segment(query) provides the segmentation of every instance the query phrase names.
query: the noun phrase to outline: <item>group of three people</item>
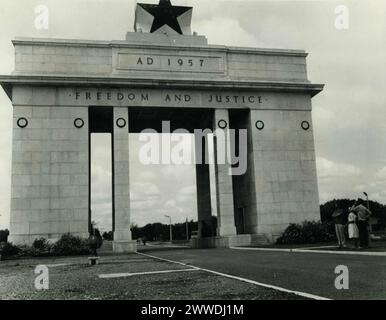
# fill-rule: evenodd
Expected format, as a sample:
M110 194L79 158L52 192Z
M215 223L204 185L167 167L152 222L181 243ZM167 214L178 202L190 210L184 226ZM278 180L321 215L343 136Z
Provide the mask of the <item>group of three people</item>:
M349 214L346 221L345 216L343 210L336 205L336 208L333 214L333 216L335 223L335 229L338 241L339 248L346 247L346 243L345 228L348 224L348 233L349 239L353 239L355 248L369 248L369 230L368 230L371 213L369 209L364 206L364 202L362 199L358 199L354 204L354 205L348 208Z

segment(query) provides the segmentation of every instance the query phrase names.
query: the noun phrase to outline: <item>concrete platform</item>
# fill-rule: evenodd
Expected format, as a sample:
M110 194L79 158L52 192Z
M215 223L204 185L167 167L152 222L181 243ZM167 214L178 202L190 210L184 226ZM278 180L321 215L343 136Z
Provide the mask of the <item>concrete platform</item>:
M113 252L118 253L126 253L137 252L137 242L135 241L113 241Z

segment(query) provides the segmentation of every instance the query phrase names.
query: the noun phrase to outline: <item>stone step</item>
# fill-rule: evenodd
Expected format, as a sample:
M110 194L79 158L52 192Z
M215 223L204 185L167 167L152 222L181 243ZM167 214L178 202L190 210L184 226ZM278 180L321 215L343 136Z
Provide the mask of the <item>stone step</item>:
M113 251L113 243L112 241L108 241L104 240L102 245L100 249L97 251L104 252L109 252Z
M268 245L269 243L269 242L266 236L262 235L258 235L254 234L255 235L251 235L251 245L259 246Z

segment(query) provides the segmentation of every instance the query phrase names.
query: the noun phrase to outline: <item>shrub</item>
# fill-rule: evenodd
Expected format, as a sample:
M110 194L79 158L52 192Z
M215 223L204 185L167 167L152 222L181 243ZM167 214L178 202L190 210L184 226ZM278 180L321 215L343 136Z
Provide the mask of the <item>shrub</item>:
M8 241L9 231L10 230L6 229L4 230L0 230L0 243L2 242L6 242Z
M87 240L81 238L70 234L64 234L52 247L51 253L54 255L68 256L75 255L81 255L90 254L90 248Z
M11 243L3 243L1 244L0 245L0 253L2 257L8 257L15 256L19 254L21 250L18 246L16 246Z
M21 257L36 257L40 256L39 251L31 246L25 245L19 245L17 246L19 250L18 256Z
M111 231L107 232L104 232L103 235L102 234L104 240L108 241L112 241L113 239L113 232Z
M310 244L322 242L327 242L331 241L335 239L334 225L330 222L326 223L305 221L301 224L290 224L283 233L277 240L276 244Z
M70 234L64 234L55 244L51 244L45 238L35 239L32 246L24 245L16 246L11 243L0 243L0 254L2 258L17 257L26 257L57 256L62 256L83 255L91 253L90 246L88 240L77 237Z
M22 250L22 255L29 256L39 257L42 256L50 256L52 251L53 245L49 243L47 239L43 238L38 238L40 239L35 239L31 247L25 247L21 248Z
M48 240L44 238L39 238L41 239L35 239L32 245L32 247L38 250L44 251L48 251L50 250L52 246L51 245L48 241Z

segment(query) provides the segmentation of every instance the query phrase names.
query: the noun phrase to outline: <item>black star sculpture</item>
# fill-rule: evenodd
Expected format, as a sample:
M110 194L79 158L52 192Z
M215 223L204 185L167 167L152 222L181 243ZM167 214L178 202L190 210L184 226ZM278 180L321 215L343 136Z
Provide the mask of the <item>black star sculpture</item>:
M159 5L147 4L138 4L138 5L155 17L150 32L152 33L156 31L163 26L167 25L178 33L183 34L179 23L177 18L191 9L191 7L176 6L172 6L170 0L160 0Z

